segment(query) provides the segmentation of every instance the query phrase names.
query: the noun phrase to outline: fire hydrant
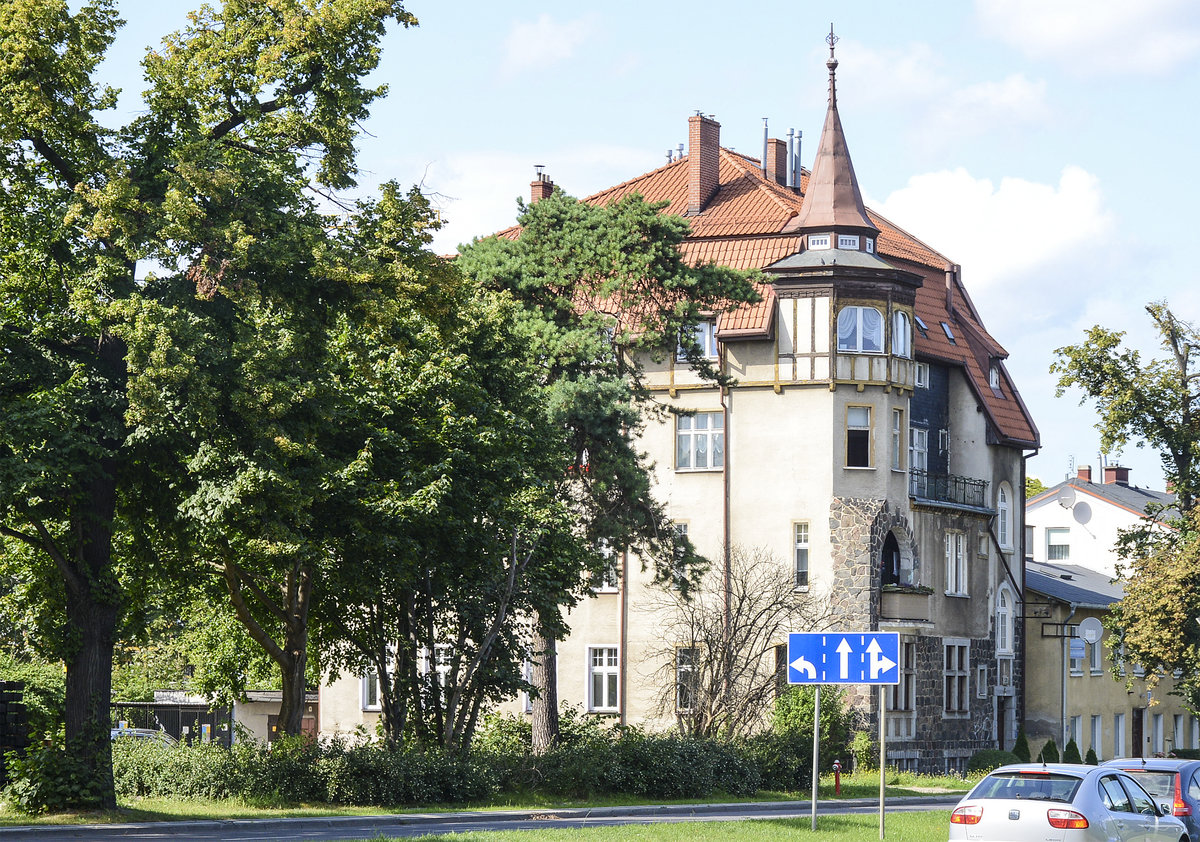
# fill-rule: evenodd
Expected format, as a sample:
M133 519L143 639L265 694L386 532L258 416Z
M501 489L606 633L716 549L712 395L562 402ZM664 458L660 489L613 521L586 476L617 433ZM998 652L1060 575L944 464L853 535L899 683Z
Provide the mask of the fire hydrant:
M835 760L833 763L833 767L835 782L835 795L841 795L840 782L840 777L841 765L839 760Z

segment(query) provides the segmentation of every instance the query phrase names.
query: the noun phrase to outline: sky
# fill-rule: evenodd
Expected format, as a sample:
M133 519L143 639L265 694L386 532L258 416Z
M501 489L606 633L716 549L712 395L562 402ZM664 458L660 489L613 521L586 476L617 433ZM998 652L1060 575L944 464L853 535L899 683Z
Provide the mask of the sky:
M1075 393L1055 397L1054 349L1082 342L1093 324L1126 331L1127 343L1149 357L1162 355L1144 305L1164 299L1179 317L1200 324L1200 295L1194 250L1200 119L1200 5L1192 0L906 0L764 0L748 4L615 1L599 4L409 0L420 26L389 31L375 81L389 85L389 97L374 104L360 145L360 191L368 196L384 181L423 185L446 220L433 245L440 254L513 223L517 197L527 197L537 164L566 192L582 197L665 164L667 150L687 141L687 117L701 110L720 121L722 145L758 157L765 117L774 138L793 128L803 133L801 164L811 167L827 102L826 37L832 23L837 33L839 111L866 204L962 266L962 278L989 331L1010 354L1006 364L1041 433L1042 449L1028 461L1028 472L1051 486L1080 465L1100 465L1096 412ZM117 117L137 112L143 49L184 24L190 0L122 0L119 11L128 22L99 73L124 91ZM1163 488L1160 459L1149 450L1130 447L1107 462L1129 466L1134 485Z

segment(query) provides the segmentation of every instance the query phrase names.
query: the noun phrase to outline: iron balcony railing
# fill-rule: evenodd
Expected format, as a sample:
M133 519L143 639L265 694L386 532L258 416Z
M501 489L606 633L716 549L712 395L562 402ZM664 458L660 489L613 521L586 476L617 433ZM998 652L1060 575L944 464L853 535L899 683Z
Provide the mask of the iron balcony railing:
M909 470L909 492L911 497L929 501L982 508L987 508L987 481L949 474L936 474L923 470Z

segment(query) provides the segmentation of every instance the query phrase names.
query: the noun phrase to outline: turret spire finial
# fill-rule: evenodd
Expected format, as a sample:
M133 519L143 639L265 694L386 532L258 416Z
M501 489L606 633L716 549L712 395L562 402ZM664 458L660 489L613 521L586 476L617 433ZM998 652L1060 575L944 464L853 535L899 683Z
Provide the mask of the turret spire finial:
M830 56L826 63L829 70L829 102L830 106L836 108L836 95L835 72L838 65L838 62L835 56L835 45L840 39L834 32L834 26L831 21L830 32L825 41L829 46L830 52Z

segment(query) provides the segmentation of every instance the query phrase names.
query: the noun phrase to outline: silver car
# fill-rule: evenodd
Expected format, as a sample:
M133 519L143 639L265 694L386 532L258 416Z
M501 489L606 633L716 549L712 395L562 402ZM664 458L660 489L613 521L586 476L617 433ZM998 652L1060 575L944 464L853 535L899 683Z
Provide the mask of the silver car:
M1158 804L1131 776L1116 768L1069 764L1027 764L1002 766L983 778L951 813L949 840L989 842L1188 842L1187 828L1171 814L1171 804Z

